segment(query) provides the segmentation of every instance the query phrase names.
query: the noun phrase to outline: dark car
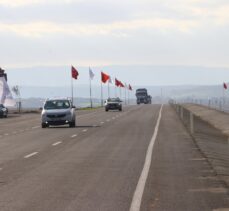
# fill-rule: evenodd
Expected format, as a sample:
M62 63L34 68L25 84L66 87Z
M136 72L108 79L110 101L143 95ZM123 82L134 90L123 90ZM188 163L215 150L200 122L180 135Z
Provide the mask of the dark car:
M2 104L0 104L0 117L2 117L7 118L8 114L8 109Z
M108 98L105 102L105 111L113 110L117 110L122 111L122 101L118 98Z

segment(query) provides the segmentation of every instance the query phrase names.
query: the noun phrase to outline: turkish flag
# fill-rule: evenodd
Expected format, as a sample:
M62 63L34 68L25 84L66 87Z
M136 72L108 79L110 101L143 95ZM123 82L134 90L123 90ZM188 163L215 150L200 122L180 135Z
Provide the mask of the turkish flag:
M130 84L129 86L129 90L133 91L132 90L132 88Z
M72 78L77 79L79 75L78 71L76 70L77 69L72 66L71 70L72 76Z
M110 76L102 72L101 73L101 80L104 84L105 83L110 79Z
M119 80L115 78L115 84L118 88L120 85L120 81Z
M223 83L224 90L225 89L229 88L228 87L226 83Z
M120 80L120 87L123 87L121 88L126 87L124 85Z

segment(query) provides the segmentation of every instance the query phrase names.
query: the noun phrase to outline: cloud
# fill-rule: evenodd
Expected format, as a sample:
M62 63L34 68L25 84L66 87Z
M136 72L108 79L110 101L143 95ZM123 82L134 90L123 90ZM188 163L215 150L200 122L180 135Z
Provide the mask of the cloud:
M147 19L145 20L138 20L117 22L105 24L60 24L53 22L34 22L22 24L8 24L0 23L0 31L4 33L13 33L22 36L26 37L37 38L42 37L48 35L59 34L57 33L73 36L82 36L105 35L124 36L128 35L131 31L148 29L153 29L161 31L174 30L184 32L189 32L191 28L198 26L198 23L193 21L188 20L184 20L158 19Z
M67 3L78 2L82 0L47 0L49 1L45 0L0 0L0 4L1 6L12 7L16 7L27 6L41 4L56 4L63 3L61 4Z

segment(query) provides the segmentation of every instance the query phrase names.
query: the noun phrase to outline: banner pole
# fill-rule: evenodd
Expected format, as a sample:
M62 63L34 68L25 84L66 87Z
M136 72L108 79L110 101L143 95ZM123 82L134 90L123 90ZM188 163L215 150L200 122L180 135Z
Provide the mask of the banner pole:
M101 83L101 107L103 107L103 93L102 80Z
M89 77L90 91L90 100L91 108L93 108L92 97L92 93L91 82L91 78L89 73Z
M73 103L74 100L73 95L73 79L71 74L71 87L72 101L73 106L74 105L74 101Z

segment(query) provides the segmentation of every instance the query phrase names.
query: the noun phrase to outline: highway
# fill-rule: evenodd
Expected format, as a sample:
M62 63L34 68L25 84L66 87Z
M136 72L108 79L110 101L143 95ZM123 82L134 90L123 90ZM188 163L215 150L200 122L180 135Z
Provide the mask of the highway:
M90 211L103 211L166 210L183 211L187 210L200 211L209 210L224 211L229 209L228 188L217 176L177 116L174 110L168 105L142 105L138 106L125 106L123 112L106 112L102 109L87 111L77 111L76 128L60 127L40 128L40 114L9 115L8 119L0 119L0 211L79 211L83 210Z

